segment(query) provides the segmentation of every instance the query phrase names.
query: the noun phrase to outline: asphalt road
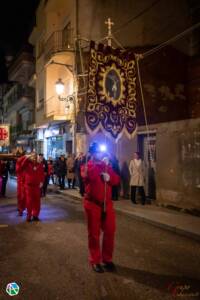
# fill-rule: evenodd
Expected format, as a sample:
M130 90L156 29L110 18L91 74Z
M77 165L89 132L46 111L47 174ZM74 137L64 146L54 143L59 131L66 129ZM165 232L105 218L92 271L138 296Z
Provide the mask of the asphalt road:
M43 202L41 214L41 223L25 223L25 217L17 217L15 191L13 190L8 199L0 200L0 299L11 299L6 293L6 285L11 282L16 282L20 287L20 293L13 299L28 300L95 300L134 299L138 300L165 299L200 299L200 248L198 242L155 227L133 219L123 214L117 214L117 223L116 246L114 260L117 266L117 272L98 274L92 271L87 261L87 234L83 210L80 204L76 204L63 196L51 193Z

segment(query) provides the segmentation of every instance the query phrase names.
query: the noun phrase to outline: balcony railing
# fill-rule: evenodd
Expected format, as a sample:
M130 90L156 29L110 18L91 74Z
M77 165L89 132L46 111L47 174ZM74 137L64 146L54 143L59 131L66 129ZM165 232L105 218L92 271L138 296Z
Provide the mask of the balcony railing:
M34 99L34 89L28 86L23 86L20 84L16 84L11 88L5 97L7 104L7 109L11 108L12 106L23 99L23 98Z
M49 38L46 43L44 47L44 52L46 62L47 61L55 54L64 51L69 51L73 50L73 46L72 29L67 29L69 30L58 31L54 32Z
M31 132L31 130L29 130L29 125L30 127L33 123L33 121L31 120L28 121L22 124L21 122L18 122L18 124L14 125L13 124L10 128L10 132L12 136L17 135L26 134L30 134Z

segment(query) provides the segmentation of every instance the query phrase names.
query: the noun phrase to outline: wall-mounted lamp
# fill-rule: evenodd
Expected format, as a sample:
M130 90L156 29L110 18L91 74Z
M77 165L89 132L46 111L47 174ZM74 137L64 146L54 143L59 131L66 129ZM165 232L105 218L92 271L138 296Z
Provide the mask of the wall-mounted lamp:
M58 96L58 98L60 101L73 102L74 100L74 95L70 95L66 97L61 97L61 96L64 92L65 87L63 82L61 78L59 78L57 82L56 80L55 86L56 92Z
M64 84L61 78L59 78L57 82L56 80L55 86L56 92L59 97L64 93Z

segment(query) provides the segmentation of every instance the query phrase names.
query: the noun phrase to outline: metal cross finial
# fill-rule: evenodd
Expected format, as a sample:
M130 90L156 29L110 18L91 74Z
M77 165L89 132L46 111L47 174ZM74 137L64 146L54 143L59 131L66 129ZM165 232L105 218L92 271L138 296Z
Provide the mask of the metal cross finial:
M106 22L105 20L105 24L108 25L108 38L107 36L108 41L108 45L111 46L112 36L112 27L114 24L115 23L111 21L111 18L108 18Z

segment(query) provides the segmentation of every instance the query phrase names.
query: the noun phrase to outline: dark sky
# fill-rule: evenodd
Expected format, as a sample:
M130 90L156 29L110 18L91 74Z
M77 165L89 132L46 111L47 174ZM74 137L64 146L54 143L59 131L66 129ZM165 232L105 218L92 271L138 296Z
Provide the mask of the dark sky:
M25 44L27 40L32 27L34 23L34 17L36 8L40 0L6 0L2 1L0 11L0 82L4 81L6 76L4 66L4 52L13 52L14 54L19 51L21 47Z

